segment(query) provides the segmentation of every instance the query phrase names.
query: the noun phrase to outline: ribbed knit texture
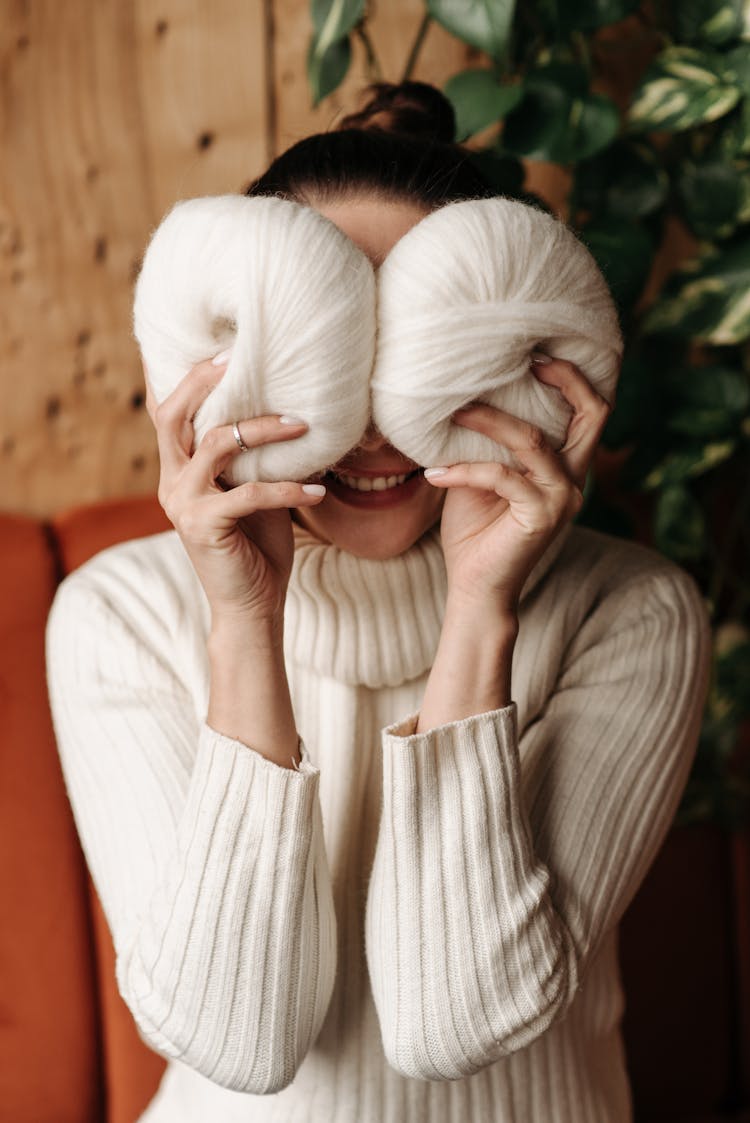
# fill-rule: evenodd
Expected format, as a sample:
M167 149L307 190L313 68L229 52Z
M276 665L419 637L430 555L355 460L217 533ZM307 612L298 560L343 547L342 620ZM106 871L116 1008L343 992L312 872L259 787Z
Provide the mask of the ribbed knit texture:
M285 623L285 655L303 756L299 770L284 769L208 726L207 600L174 531L107 549L62 582L47 626L50 694L63 769L82 845L114 937L118 984L146 1043L171 1061L144 1123L628 1123L632 1112L620 1027L624 1001L617 964L617 926L670 827L692 763L708 679L710 636L706 611L694 582L669 562L638 546L575 527L558 538L526 584L514 657L511 705L418 734L413 733L440 629L447 582L437 530L401 556L384 562L356 560L295 526L296 549Z

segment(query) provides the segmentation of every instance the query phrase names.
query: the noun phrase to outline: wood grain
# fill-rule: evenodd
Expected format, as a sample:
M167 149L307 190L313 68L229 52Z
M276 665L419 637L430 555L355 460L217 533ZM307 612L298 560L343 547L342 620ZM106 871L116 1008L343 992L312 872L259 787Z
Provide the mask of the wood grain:
M2 70L0 133L0 351L4 392L0 431L0 503L3 509L41 515L93 499L155 490L158 475L155 439L144 410L140 360L131 335L132 286L149 233L176 198L236 190L261 170L270 152L266 124L265 22L263 0L139 0L73 0L64 4L16 2L4 4L0 51Z

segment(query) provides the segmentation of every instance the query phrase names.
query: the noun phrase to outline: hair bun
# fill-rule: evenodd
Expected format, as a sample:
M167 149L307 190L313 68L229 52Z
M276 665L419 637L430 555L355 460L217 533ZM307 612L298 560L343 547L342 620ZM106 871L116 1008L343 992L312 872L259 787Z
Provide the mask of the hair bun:
M449 100L437 89L429 84L413 81L405 81L399 84L380 82L367 86L368 99L360 110L344 117L338 129L374 129L429 140L451 143L455 141L456 123L454 110Z

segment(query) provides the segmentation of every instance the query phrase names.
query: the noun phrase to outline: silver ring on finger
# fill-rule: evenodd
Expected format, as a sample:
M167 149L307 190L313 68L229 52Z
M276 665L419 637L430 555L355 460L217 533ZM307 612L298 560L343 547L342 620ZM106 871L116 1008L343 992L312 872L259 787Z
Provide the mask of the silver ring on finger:
M233 422L233 435L238 446L241 451L249 451L248 447L243 440L237 422Z

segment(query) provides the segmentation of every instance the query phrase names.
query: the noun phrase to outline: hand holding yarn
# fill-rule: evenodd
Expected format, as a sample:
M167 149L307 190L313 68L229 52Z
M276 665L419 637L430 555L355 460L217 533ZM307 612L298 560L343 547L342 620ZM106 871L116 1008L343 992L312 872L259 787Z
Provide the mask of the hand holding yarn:
M595 392L574 364L556 359L533 366L533 377L558 388L573 411L562 448L555 453L539 429L485 404L458 411L453 418L455 424L474 430L512 450L523 470L497 462L459 463L424 474L435 486L449 489L442 511L441 536L448 577L448 595L465 603L475 603L483 609L492 604L508 615L515 615L526 578L562 526L580 510L587 471L612 406Z
M227 489L221 478L241 453L231 424L210 428L193 454L193 419L201 404L225 375L227 360L217 364L207 361L195 365L172 393L156 406L147 369L148 407L156 428L161 466L158 498L179 535L209 600L214 628L225 620L243 627L250 619L276 622L281 619L293 558L293 533L288 508L318 504L326 488L294 482L252 482ZM304 422L283 425L278 416L262 416L237 422L242 440L249 450L303 436L307 428Z
M372 381L373 413L379 429L395 448L425 467L472 460L497 460L519 470L524 466L504 441L451 424L453 413L470 402L484 402L540 429L553 449L562 446L572 409L557 387L539 382L530 373L530 354L536 350L579 366L600 396L612 401L623 348L617 312L607 285L588 249L561 220L535 207L505 197L454 203L436 210L410 229L391 250L379 271L378 344Z
M136 287L133 313L134 329L157 403L171 393L194 365L231 346L231 359L224 376L197 411L194 426L194 447L211 428L245 418L274 414L297 416L308 424L305 432L293 444L251 447L234 458L224 472L228 482L300 480L336 462L358 442L369 423L369 383L375 340L375 276L369 260L339 228L311 208L282 199L227 195L195 198L177 203L158 226L146 251Z

